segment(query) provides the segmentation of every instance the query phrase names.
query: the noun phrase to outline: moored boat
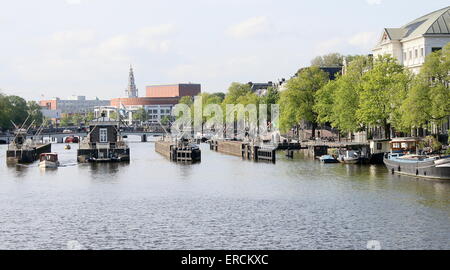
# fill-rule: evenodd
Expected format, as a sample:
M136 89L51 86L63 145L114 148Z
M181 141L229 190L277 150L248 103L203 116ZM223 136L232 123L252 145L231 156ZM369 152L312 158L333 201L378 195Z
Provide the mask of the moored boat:
M130 161L130 150L120 133L120 122L114 119L107 118L103 115L101 117L95 120L90 123L88 136L79 143L79 148L77 151L77 160L82 163L87 162L123 162Z
M32 163L36 161L41 153L51 152L51 143L43 143L38 141L31 138L27 138L27 129L19 128L14 133L15 136L13 140L8 146L6 157L7 163Z
M402 174L416 177L438 179L443 179L447 180L450 179L450 156L430 155L421 155L417 154L417 147L420 141L418 138L398 138L391 141L391 153L386 154L384 158L384 163L385 165L391 173Z
M60 164L58 159L58 155L55 153L44 153L40 155L39 169L40 168L58 168Z
M339 161L332 156L330 155L324 155L320 157L319 160L324 163L339 163Z
M344 150L346 151L341 151L338 157L338 161L345 164L355 164L360 163L362 162L361 155L359 151L351 150Z
M435 156L413 155L406 155L398 153L390 153L384 158L384 162L389 171L393 173L408 175L418 177L426 178L443 179L450 180L450 156L443 157Z

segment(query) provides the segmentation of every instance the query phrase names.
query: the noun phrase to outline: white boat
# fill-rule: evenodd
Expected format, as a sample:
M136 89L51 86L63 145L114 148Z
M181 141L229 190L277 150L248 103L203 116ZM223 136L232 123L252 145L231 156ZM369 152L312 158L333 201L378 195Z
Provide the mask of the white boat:
M60 164L58 159L58 155L55 153L44 153L40 155L40 156L39 168L58 168Z
M342 163L349 164L356 164L360 162L361 160L361 156L359 152L357 151L351 150L347 150L341 152L338 157L338 161Z

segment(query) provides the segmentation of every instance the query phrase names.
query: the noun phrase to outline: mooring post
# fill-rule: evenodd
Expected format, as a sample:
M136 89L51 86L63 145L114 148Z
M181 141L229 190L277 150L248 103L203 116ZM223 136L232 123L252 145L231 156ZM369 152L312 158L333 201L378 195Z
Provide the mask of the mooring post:
M141 142L147 142L147 135L145 134L144 133L141 137Z

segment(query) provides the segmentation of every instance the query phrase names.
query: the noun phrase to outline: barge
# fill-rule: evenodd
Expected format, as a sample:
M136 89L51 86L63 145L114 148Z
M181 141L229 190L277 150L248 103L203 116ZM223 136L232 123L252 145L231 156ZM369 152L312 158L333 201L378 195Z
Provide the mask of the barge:
M188 163L192 163L201 162L201 151L198 145L191 143L187 140L183 139L177 141L167 140L162 139L155 143L155 151L160 154L164 156L170 160L176 162Z
M92 162L126 162L130 161L130 150L127 143L123 139L120 133L120 122L103 116L92 121L89 126L87 137L79 142L79 148L77 151L77 161L81 163Z
M418 151L416 150L420 140L415 138L401 138L395 139L391 142L391 153L386 154L383 161L388 170L392 173L407 175L415 177L428 178L435 179L450 180L450 156L430 155L423 155L413 154Z
M391 153L384 158L384 162L389 171L393 173L402 174L416 177L438 179L446 180L450 180L450 156L441 157L437 156L408 155Z
M15 136L12 142L8 146L6 157L7 163L18 163L27 164L32 163L39 159L41 154L51 152L51 143L42 143L32 139L27 138L27 129L18 129L14 132Z

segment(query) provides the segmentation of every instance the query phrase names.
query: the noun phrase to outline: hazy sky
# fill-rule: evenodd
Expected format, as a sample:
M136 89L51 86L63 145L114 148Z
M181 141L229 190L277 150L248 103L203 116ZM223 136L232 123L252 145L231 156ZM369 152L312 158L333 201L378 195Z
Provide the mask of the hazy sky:
M331 52L339 52L345 54L367 54L374 45L384 27L399 27L427 13L448 6L448 0L408 0L291 0L167 0L161 1L137 0L0 0L0 88L3 93L20 95L29 99L51 98L56 96L64 98L74 94L91 97L108 98L123 96L127 84L129 64L133 64L137 84L141 96L145 95L145 85L185 82L201 83L203 92L225 91L231 82L262 82L290 77L298 68L308 65L314 56Z

